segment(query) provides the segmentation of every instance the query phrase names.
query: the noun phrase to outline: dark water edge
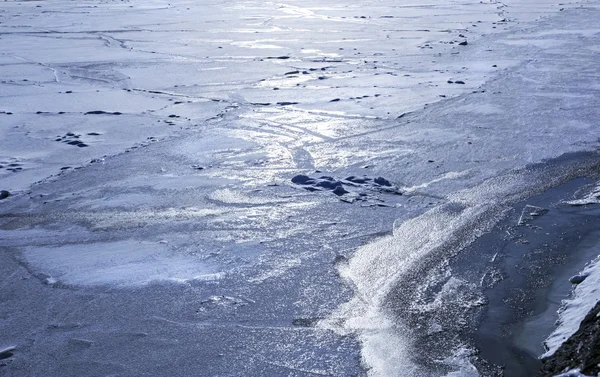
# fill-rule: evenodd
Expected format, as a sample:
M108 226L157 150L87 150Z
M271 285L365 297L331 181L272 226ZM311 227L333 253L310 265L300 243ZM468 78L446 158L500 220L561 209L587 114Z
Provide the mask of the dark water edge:
M589 246L597 242L600 229L600 208L593 206L575 207L560 203L572 198L581 187L592 182L587 179L575 179L516 205L512 213L490 233L484 236L470 247L475 250L487 249L496 255L494 268L500 271L502 280L485 287L484 292L488 301L481 315L477 329L470 335L473 344L479 351L478 357L491 365L480 365L484 376L502 376L525 377L535 375L542 365L538 357L544 352L542 341L553 331L561 299L567 298L572 287L568 279L582 269L585 264L598 255L598 249ZM548 209L547 213L532 220L524 226L516 225L526 204ZM474 253L464 253L455 261L460 264L460 260ZM467 266L473 264L463 260Z
M454 246L446 246L427 259L408 277L399 283L389 299L388 308L396 315L399 322L407 324L411 331L410 337L416 347L414 361L427 371L424 375L441 376L455 369L443 361L451 358L452 350L463 349L482 377L534 377L542 366L539 356L545 352L542 343L554 329L560 300L568 297L572 287L568 279L579 272L585 264L598 255L597 243L600 238L600 205L573 206L563 203L580 195L582 190L596 182L596 178L573 178L539 194L514 204L492 229L458 252L452 253ZM525 206L539 207L539 214L519 224ZM595 168L579 176L596 177ZM421 289L421 282L426 282L425 288ZM530 213L533 207L529 207L525 212Z

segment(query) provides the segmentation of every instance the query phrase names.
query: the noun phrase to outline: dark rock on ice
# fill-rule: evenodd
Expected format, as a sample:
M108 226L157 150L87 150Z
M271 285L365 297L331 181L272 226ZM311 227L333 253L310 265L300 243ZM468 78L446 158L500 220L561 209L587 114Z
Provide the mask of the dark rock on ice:
M369 178L363 177L361 178L353 176L348 176L350 177L345 178L345 180L354 183L359 184L363 184L370 180Z
M342 186L342 183L338 181L332 180L334 181L326 180L318 180L320 181L316 182L315 186L325 188L325 189L334 190Z
M9 191L5 190L0 190L0 200L4 199L10 196L11 195Z
M576 285L582 283L587 277L587 275L576 275L572 277L569 280L571 283Z
M333 191L334 194L338 196L341 196L345 194L350 193L342 187L340 183L340 185L336 187Z
M463 46L468 45L468 42L466 41L462 41L464 42L460 42L459 45Z
M7 348L0 350L0 360L2 360L10 358L14 356L14 352L16 348L17 347L7 347Z
M291 180L293 183L303 185L309 184L313 184L315 182L314 179L311 178L305 175L298 175L294 177Z
M100 115L104 114L111 115L122 115L122 113L120 112L109 112L98 110L94 111L90 111L83 114L86 115Z
M386 179L382 177L378 177L374 179L374 183L375 183L382 186L387 186L389 187L393 185Z

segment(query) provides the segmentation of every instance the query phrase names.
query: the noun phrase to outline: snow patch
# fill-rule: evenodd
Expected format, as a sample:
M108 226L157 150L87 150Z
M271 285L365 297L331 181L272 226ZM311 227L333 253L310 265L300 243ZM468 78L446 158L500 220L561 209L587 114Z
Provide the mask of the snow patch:
M220 274L214 267L210 266L191 255L176 254L165 243L157 243L129 240L117 242L67 245L55 247L27 247L23 253L28 263L51 277L47 279L49 284L59 282L76 285L101 285L134 286L144 285L156 280L167 280L177 282L183 282L191 280L210 280L219 278Z

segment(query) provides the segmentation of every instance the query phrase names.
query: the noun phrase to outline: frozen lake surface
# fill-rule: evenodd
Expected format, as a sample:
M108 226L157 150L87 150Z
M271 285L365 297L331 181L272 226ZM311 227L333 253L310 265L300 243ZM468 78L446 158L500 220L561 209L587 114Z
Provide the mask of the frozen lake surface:
M485 250L472 250L482 235L508 231L510 245L525 243L500 225L530 198L580 177L597 180L600 162L598 154L600 10L596 1L561 4L557 1L434 1L426 3L379 1L341 2L167 1L73 1L6 1L0 7L0 189L12 193L0 203L0 351L0 373L10 376L36 375L309 376L478 376L495 370L466 335L479 326L483 308L507 265L485 264L475 282L452 271L463 250L488 258ZM557 192L546 205L597 205L597 190ZM599 279L593 274L571 300L571 312L582 312L599 294L584 288ZM578 321L563 309L562 324L547 343L555 348ZM456 323L449 323L443 313L456 313ZM597 275L597 263L584 271ZM444 347L427 347L435 339ZM558 242L559 228L549 242Z

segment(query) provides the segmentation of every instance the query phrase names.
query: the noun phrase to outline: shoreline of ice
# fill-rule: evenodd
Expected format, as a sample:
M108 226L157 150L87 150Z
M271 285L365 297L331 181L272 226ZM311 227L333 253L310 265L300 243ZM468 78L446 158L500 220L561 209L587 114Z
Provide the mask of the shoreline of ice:
M600 299L600 256L599 256L588 263L584 269L580 271L577 277L584 277L584 280L575 285L569 298L563 300L560 308L558 312L557 328L548 337L544 343L548 351L539 357L544 358L551 357L562 344L566 341L578 330L581 323L585 317Z

